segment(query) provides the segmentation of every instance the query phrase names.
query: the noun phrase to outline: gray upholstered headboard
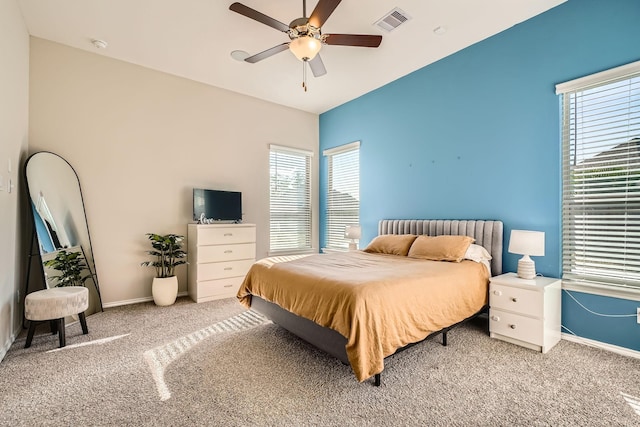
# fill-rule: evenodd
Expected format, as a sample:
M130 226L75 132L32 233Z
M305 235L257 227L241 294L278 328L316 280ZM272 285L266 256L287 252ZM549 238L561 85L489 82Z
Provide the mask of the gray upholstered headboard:
M503 225L502 221L488 220L394 220L389 219L380 221L378 227L378 234L410 234L436 236L441 235L466 235L475 238L475 243L484 247L488 250L492 257L491 263L492 277L502 273L503 231Z

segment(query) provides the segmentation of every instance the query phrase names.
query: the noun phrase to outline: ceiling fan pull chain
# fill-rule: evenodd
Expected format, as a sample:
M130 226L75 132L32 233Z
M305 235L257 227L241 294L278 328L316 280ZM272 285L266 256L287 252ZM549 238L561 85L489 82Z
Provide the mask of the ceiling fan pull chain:
M303 70L303 78L302 87L303 87L305 92L307 92L307 87L306 80L307 82L306 73L306 64L303 60L302 64Z

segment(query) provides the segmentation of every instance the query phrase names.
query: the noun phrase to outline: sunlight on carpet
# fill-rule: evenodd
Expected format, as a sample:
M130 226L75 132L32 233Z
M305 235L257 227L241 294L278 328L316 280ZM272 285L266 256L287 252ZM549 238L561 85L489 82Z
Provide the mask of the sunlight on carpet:
M53 349L46 352L49 353L67 350L86 346L93 345L100 345L122 338L130 335L130 333L126 334L90 341L76 344L68 345L65 346L65 347Z
M151 372L152 378L154 379L159 396L162 401L167 400L172 396L164 379L165 372L168 366L182 355L207 338L218 333L246 330L263 324L270 323L268 319L252 310L247 311L219 322L163 345L144 352L144 358Z
M622 392L620 393L626 402L630 405L637 415L640 415L640 400L636 397L629 395L625 393Z

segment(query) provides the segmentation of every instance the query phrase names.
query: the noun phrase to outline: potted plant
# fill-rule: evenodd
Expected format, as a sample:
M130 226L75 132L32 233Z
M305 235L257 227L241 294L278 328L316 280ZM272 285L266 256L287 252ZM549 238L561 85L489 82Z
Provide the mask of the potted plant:
M60 272L59 276L50 276L56 283L53 287L78 286L84 286L85 281L92 277L85 260L83 254L79 252L68 252L64 249L59 251L54 259L48 260L43 262L44 266L51 268Z
M175 275L175 267L179 265L186 264L186 252L182 249L184 236L173 234L162 235L151 233L147 233L146 235L151 243L153 249L146 253L156 258L152 261L147 261L140 264L143 266L151 266L155 268L156 274L152 284L152 293L154 301L156 305L165 306L173 304L177 296L178 286L177 278Z

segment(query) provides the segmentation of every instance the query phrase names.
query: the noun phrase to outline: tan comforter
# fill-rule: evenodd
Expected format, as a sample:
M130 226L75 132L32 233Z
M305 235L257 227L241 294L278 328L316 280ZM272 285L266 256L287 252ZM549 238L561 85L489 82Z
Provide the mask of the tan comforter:
M243 305L250 307L252 295L256 295L287 310L338 332L347 338L346 352L357 379L362 381L384 370L384 358L407 344L420 341L433 332L452 325L478 312L487 302L489 274L485 266L471 260L458 263L431 261L392 255L370 254L354 250L354 252L314 255L277 263L271 257L258 261L252 266L238 292L238 298Z

